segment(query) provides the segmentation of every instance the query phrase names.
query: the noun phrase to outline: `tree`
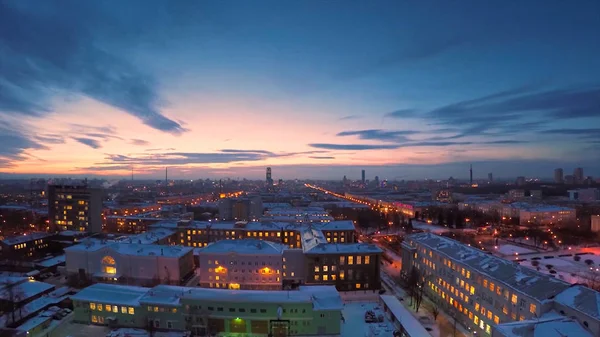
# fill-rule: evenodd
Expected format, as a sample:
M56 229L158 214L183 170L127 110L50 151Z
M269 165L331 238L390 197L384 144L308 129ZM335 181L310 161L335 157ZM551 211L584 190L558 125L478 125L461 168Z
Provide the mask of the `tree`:
M581 260L581 256L577 255L574 255L573 257L574 261L578 261L577 262Z
M406 282L408 291L411 301L410 305L412 306L416 299L418 291L417 291L419 283L420 275L419 271L413 266L410 270L408 277Z
M436 321L439 314L440 313L439 308L437 305L431 305L431 306L430 310L432 315L434 319L434 321Z
M156 328L155 322L153 317L154 316L149 313L147 317L146 318L146 329L148 332L148 336L150 337L154 337L156 330L157 326Z
M593 260L589 259L586 259L584 262L589 266L590 266L594 263Z
M19 282L12 280L8 279L0 283L0 286L6 291L6 296L3 301L2 311L10 313L11 323L12 324L16 323L16 312L19 311L19 319L21 319L21 310L22 306L21 302L24 296L23 292L19 287Z

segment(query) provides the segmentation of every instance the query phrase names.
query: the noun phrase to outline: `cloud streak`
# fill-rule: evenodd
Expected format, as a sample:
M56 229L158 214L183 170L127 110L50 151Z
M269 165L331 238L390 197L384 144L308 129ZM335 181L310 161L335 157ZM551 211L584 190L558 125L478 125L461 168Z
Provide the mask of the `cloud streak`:
M127 31L132 26L123 26L107 15L110 11L93 7L97 4L68 1L63 6L55 7L16 1L1 1L0 6L0 63L2 67L0 73L0 111L4 113L20 114L31 116L43 116L52 110L48 106L54 94L62 91L84 95L122 110L136 117L145 124L155 129L174 134L179 134L186 131L181 124L161 114L161 103L158 93L158 84L156 79L125 58L123 53L111 51L110 45L102 45L104 35L109 33L105 30L107 24L112 24L112 29L121 30L122 36L128 36Z

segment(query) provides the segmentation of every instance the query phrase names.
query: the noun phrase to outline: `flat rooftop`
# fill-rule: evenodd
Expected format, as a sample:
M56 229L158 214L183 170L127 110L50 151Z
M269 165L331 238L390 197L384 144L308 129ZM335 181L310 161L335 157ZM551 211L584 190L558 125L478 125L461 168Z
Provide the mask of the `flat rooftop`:
M99 303L123 305L134 306L139 306L139 300L151 289L149 288L108 284L98 283L85 288L70 298L77 301L95 302Z
M21 235L16 236L8 237L2 240L3 243L7 245L12 245L24 243L40 239L48 238L54 235L49 233L43 232L31 232L33 233L29 233Z
M205 247L196 249L197 254L214 253L231 253L257 255L259 254L274 255L281 255L282 253L287 247L283 245L267 241L255 239L243 239L239 240L222 240L217 242L211 243Z

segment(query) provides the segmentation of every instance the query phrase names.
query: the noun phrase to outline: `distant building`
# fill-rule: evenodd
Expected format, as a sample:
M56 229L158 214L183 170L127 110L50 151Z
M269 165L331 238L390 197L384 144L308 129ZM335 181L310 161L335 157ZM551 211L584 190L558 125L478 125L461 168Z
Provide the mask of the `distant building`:
M578 184L583 183L585 176L584 178L584 173L583 168L579 167L580 168L575 168L574 171L573 175L575 182L576 183Z
M521 199L525 197L525 190L521 189L511 189L513 190L509 190L508 194L510 198L515 199Z
M531 225L535 224L546 225L554 225L562 223L567 223L576 221L576 213L575 209L564 207L545 205L533 206L520 209L519 216L521 226L522 225Z
M267 167L266 170L266 183L269 185L273 185L273 183L271 167Z
M488 173L488 181L489 183L493 183L493 173Z
M522 186L526 184L526 180L525 177L521 176L517 177L516 181L516 185L518 186Z
M573 175L566 175L564 178L564 183L568 185L572 185L575 184L575 179Z
M556 168L554 171L554 182L558 184L560 184L564 183L563 173L563 169L561 168Z
M84 184L77 185L48 185L48 212L50 225L51 229L80 231L85 232L98 233L102 231L102 199L103 193L101 189L91 188Z
M530 190L530 194L531 198L542 199L543 195L543 191L541 190Z
M588 188L584 189L568 190L570 200L573 200L585 202L590 202L600 200L600 190L596 188Z
M600 215L593 215L591 218L591 231L594 232L600 232Z
M361 172L361 180L363 184L366 182L366 173L364 169Z
M18 257L25 258L29 258L44 254L49 251L49 244L54 234L43 232L35 232L16 236L7 237L0 241L2 255L8 258L14 258Z
M248 221L260 218L263 212L262 198L259 195L254 197L234 198L228 198L220 199L218 207L219 209L219 218L225 221L229 220Z

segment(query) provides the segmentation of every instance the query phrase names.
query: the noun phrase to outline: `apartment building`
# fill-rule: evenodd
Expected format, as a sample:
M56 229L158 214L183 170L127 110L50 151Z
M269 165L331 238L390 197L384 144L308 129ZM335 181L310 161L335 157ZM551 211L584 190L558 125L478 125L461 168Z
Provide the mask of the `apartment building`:
M314 229L305 229L301 235L303 242L302 246L306 262L305 266L306 284L326 284L335 285L339 291L359 290L367 290L380 289L380 265L382 250L375 245L363 243L352 243L348 244L329 243L321 231Z
M600 318L597 309L591 309L594 303L599 304L600 293L581 286L572 286L565 282L492 255L450 239L429 233L420 233L408 236L402 244L402 257L403 261L401 275L406 279L416 271L428 297L443 307L447 311L457 317L458 321L474 333L497 336L516 336L503 334L509 325L521 320L524 325L531 321L559 316L576 321L597 337L600 327ZM554 334L550 336L561 336Z
M237 240L246 238L258 239L282 244L292 248L301 248L302 242L300 235L301 230L310 226L323 232L328 242L337 243L356 243L355 225L350 220L334 221L314 224L310 223L297 224L293 223L269 222L260 222L256 221L246 222L211 222L182 220L184 221L163 221L149 226L149 228L169 228L177 231L179 236L179 244L191 247L206 247L209 243L224 240Z
M224 198L219 201L218 207L220 220L227 221L249 221L259 219L263 212L262 198L259 195L254 197L234 198Z
M197 249L196 255L199 261L200 277L199 286L209 288L249 289L258 290L282 290L283 252L288 247L277 243L254 239L239 239L234 241L224 240L210 244L206 247Z
M0 241L1 252L3 256L11 258L31 258L46 254L50 249L50 242L54 235L46 232L35 232L16 236L7 237Z
M302 287L293 291L283 291L231 290L179 287L162 285L150 288L103 284L96 284L84 289L72 297L74 308L74 322L97 325L137 328L147 328L150 324L155 331L190 331L193 336L200 336L230 334L247 334L279 337L292 336L339 336L341 331L341 312L344 305L335 287L327 286Z
M530 225L534 224L547 225L555 225L564 223L568 223L576 221L576 210L572 208L548 205L542 205L540 206L533 206L526 208L522 208L519 213L520 223L522 225Z
M62 231L69 230L96 233L102 232L102 197L103 193L101 189L93 188L88 187L85 183L80 184L64 185L48 185L48 211L50 227Z

